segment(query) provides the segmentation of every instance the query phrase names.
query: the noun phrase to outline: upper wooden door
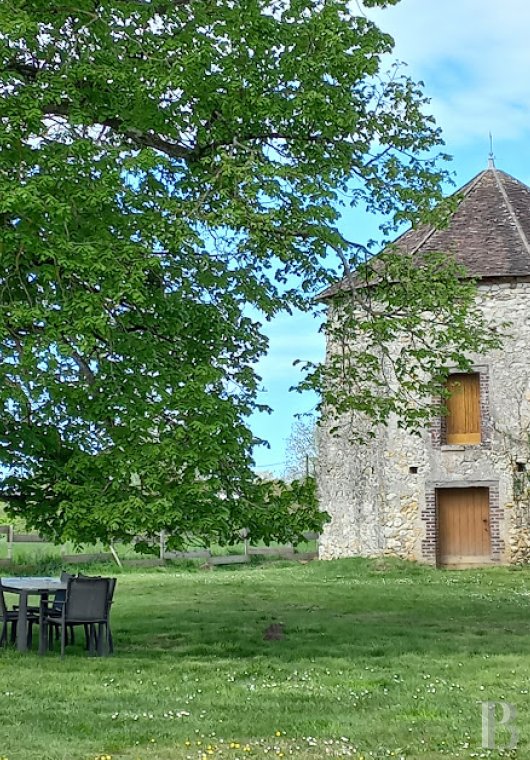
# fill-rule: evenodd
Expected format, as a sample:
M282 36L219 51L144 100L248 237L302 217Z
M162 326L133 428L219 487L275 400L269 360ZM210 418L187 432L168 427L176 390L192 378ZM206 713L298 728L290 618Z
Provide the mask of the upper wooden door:
M465 374L459 373L451 375L448 379L447 384L450 395L446 402L447 408L447 419L446 444L480 444L481 438L480 377L478 373Z
M470 488L437 489L438 529L438 557L440 565L464 565L483 564L491 560L489 501L489 489L478 487Z

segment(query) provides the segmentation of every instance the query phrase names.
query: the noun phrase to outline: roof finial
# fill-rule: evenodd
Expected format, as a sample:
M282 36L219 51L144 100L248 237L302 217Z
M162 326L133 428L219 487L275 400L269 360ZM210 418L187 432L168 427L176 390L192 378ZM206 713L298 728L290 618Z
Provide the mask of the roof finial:
M490 147L490 151L488 159L488 168L491 169L495 168L495 158L493 152L493 140L491 130L489 133Z

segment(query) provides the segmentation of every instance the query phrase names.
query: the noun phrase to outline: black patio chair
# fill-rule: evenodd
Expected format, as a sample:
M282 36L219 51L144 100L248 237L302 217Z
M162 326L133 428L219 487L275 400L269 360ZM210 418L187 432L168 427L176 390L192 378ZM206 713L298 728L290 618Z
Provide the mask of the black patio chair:
M17 626L19 618L19 613L18 609L9 610L6 604L2 584L0 579L0 616L2 620L2 630L0 634L0 646L6 646L8 641L9 624L11 624L10 642L15 644L17 632ZM39 617L28 610L27 620L28 628L28 633L27 640L28 648L32 646L33 630L33 624L38 622Z
M60 613L63 605L66 599L66 589L57 590L51 603L51 610ZM76 575L62 570L60 577L61 582L66 583ZM75 644L74 627L72 626L68 626L68 631L70 634L70 643ZM57 635L59 632L57 629Z
M107 643L109 652L111 655L114 651L113 640L112 632L110 624L110 615L116 586L117 578L109 578L108 592L107 603Z
M61 657L64 656L67 639L67 630L69 626L83 625L88 632L89 653L95 655L97 646L97 655L105 655L105 643L108 648L109 578L97 578L77 577L68 579L65 601L61 605L61 611L48 610L44 617L44 624L49 633L48 640L49 648L53 647L53 630L59 628L61 641Z
M109 581L108 594L108 600L107 598L108 606L107 631L107 643L109 654L114 653L113 637L110 622L110 615L117 579L112 577L107 579ZM86 649L89 649L89 635L88 624L85 624L84 628L85 632L85 637ZM79 572L78 577L81 578L100 578L103 576L88 576Z
M52 600L46 603L45 612L56 612L60 614L64 602L66 598L66 589L60 589L55 592ZM61 583L67 583L69 579L76 576L73 574L62 570L60 577ZM40 606L28 605L28 613L36 616L40 615ZM74 629L73 626L69 626L68 631L70 635L70 643L75 643ZM56 627L56 636L59 637L59 629ZM13 609L18 611L18 607L16 604Z

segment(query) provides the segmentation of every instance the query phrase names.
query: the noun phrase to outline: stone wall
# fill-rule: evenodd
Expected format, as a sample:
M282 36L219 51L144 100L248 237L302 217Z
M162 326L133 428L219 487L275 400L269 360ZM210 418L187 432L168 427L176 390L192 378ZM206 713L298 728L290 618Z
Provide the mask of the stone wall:
M485 356L470 357L481 378L482 444L472 446L448 446L443 443L442 426L439 420L419 438L399 429L396 419L391 419L387 427L378 429L376 437L366 444L352 444L344 421L344 432L334 436L324 425L321 432L318 478L321 507L331 515L332 521L324 529L320 543L320 556L324 559L348 556L393 555L432 563L436 562L436 520L435 489L444 487L485 486L490 489L490 520L493 561L518 562L530 560L530 283L501 283L480 285L477 300L491 323L511 322L503 347Z

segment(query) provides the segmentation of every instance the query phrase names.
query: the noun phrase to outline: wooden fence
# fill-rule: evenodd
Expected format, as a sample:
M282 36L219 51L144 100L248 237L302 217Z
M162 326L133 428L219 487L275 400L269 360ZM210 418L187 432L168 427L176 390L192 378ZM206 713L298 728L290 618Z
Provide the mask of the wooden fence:
M80 564L98 562L115 561L119 566L126 565L146 566L151 565L162 565L168 560L202 560L203 564L212 567L226 565L250 563L252 556L259 556L300 561L309 561L317 558L318 552L297 552L293 544L267 547L254 547L247 539L244 531L242 531L242 538L244 545L244 554L213 555L208 549L182 552L169 551L166 549L167 537L162 531L156 541L159 547L158 558L121 559L112 545L109 552L103 552L80 554L69 554L61 552L61 560L66 564ZM15 543L47 543L45 539L36 534L16 533L12 525L0 525L0 537L5 534L7 541L7 559L0 561L0 566L11 564L13 560L13 548ZM303 534L306 541L318 540L318 534L310 531Z

